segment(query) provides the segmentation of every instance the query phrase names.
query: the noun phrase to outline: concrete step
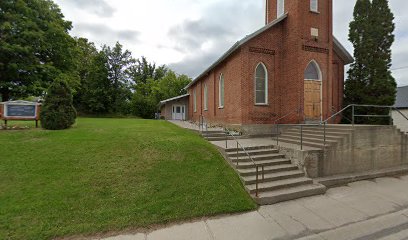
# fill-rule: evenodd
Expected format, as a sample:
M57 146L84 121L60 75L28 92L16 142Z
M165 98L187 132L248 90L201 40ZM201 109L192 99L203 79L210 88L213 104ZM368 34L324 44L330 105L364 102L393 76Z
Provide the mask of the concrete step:
M209 131L202 131L201 133L202 135L209 134L225 134L225 132L221 130L216 130L212 131L213 130Z
M258 184L258 191L259 193L264 192L273 191L281 189L294 187L302 185L312 184L313 180L309 178L304 177L300 177L298 178L293 178L274 181L267 182L263 182ZM250 194L252 194L256 193L256 184L253 184L249 185L244 186L249 190ZM261 175L259 179L262 179Z
M206 140L211 142L214 141L219 141L232 140L232 138L227 136L222 136L224 137L205 137Z
M270 146L268 145L266 146L259 146L245 147L246 151L259 150L271 149L275 149L274 146ZM237 148L227 148L229 149L224 150L228 153L232 152L236 152L237 151ZM240 151L243 149L239 148L238 149Z
M282 159L270 160L264 160L256 161L255 164L257 165L254 165L252 161L250 162L242 162L238 164L234 163L235 167L238 169L245 169L254 168L257 166L265 166L263 167L269 166L273 166L285 164L291 164L291 160L283 158Z
M269 154L275 154L279 152L277 149L262 149L246 150L246 153L241 149L236 152L228 152L228 157L233 158L239 156L247 156L247 152L250 156L260 155Z
M334 129L339 130L353 130L353 126L352 125L338 124L326 124L326 129L330 129L330 130ZM323 128L324 126L323 124L319 125L320 124L311 124L307 125L303 124L304 129L305 128L312 129L316 129ZM301 126L298 124L283 124L279 126L289 128L291 127L294 128L298 128Z
M324 137L320 136L312 137L303 136L303 142L307 142L318 143L323 144L324 142ZM299 135L283 134L279 137L282 138L298 140L300 141L301 140L301 136ZM326 137L326 144L335 144L341 140L341 139L334 140L328 139Z
M320 184L309 184L273 191L265 192L261 192L255 200L258 204L263 205L272 204L285 201L292 200L300 198L323 194L326 192L326 187Z
M250 154L251 159L255 161L269 160L280 159L285 158L285 155L277 153L273 153L271 154L253 155L251 156ZM230 157L231 161L236 162L247 162L252 160L246 155L243 156L235 157Z
M316 148L322 149L324 148L324 144L323 143L319 143L304 141L303 144L303 146L306 146ZM288 143L295 144L300 146L300 139L287 138L283 137L278 139L280 140L278 141ZM326 142L326 147L330 147L331 145L327 143Z
M308 138L319 138L323 139L324 138L324 134L316 133L307 133L303 132L303 137ZM338 135L334 135L326 134L326 139L335 141L339 141L343 139L346 135L341 135L343 136ZM293 136L300 137L301 135L301 133L299 132L293 132L287 131L289 132L285 132L281 135L286 136Z
M258 181L261 182L267 182L280 180L293 178L304 177L304 173L302 171L298 170L293 170L291 171L287 171L275 173L265 174L263 179L260 178ZM245 184L245 185L249 185L257 183L256 182L256 176L248 176L242 178Z
M338 129L340 130L334 129L326 129L326 133L327 135L338 136L346 136L352 133L352 130L344 130ZM316 128L317 129L309 128L304 128L303 131L305 133L312 133L322 135L324 134L324 129ZM279 131L283 133L290 132L300 132L300 129L298 128L287 128L289 129L284 129L281 131Z
M283 165L270 166L264 167L264 174L276 173L283 172L287 171L298 170L298 167L294 165L290 164L281 164ZM256 169L254 168L250 168L252 169L237 169L238 173L243 177L252 176L256 176ZM261 170L263 169L259 169L259 174L261 174Z
M204 138L211 137L223 137L228 136L224 133L215 133L213 134L201 134Z

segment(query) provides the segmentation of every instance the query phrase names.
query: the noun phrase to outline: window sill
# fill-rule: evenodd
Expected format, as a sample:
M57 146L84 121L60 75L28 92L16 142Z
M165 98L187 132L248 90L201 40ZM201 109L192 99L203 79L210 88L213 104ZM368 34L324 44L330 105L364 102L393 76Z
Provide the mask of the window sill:
M320 14L320 12L318 11L310 10L310 12L316 14Z
M208 112L208 109L204 109L205 112Z
M269 106L269 104L267 103L263 104L255 104L255 106Z
M217 108L219 109L224 109L224 106L220 107Z

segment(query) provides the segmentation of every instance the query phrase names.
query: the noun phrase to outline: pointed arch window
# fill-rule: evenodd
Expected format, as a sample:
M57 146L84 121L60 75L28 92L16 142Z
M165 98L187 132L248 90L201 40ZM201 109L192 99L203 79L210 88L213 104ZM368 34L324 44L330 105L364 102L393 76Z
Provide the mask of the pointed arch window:
M193 93L193 108L194 112L197 112L197 101L196 88L194 88Z
M224 108L224 87L225 83L224 76L221 72L219 79L219 108Z
M304 75L304 79L307 80L313 80L320 81L321 79L321 73L320 68L316 61L312 60L308 65L305 71Z
M204 111L208 111L208 89L207 84L204 84Z
M256 68L255 73L255 104L259 105L263 105L268 104L268 75L267 70L264 64L263 63L259 63Z

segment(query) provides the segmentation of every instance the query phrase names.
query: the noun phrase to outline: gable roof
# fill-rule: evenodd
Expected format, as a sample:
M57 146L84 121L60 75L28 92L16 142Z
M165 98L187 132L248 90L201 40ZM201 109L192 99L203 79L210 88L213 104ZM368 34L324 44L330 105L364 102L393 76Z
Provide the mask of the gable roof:
M399 108L408 108L408 86L403 86L405 87L399 87L397 88L397 92L396 105L395 103L394 107Z
M354 62L354 58L353 57L345 48L337 39L337 38L333 36L333 42L334 50L345 63L346 65Z
M219 64L226 59L233 53L243 45L252 39L263 33L269 29L275 26L287 18L288 14L289 13L285 13L285 14L266 25L253 33L245 37L236 43L225 53L209 67L183 89L187 89L196 83L200 79L207 74L212 70ZM334 50L345 63L346 64L351 64L354 60L350 53L346 50L342 44L333 36Z
M208 68L201 74L197 77L189 84L184 88L187 89L194 84L201 78L216 67L216 66L227 58L233 53L240 47L244 44L262 33L276 25L282 21L287 18L288 14L287 13L285 14L266 25L255 32L249 35L248 35L239 41L237 42L225 53L216 61Z
M180 99L190 96L190 94L187 94L183 95L171 98L170 99L164 100L160 102L160 106L161 106L167 103L168 102L169 102Z

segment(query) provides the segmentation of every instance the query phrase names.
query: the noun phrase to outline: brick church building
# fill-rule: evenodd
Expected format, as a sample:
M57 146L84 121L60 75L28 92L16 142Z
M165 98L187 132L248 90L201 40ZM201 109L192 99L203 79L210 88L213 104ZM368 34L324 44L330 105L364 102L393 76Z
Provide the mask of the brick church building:
M272 124L279 118L288 115L281 123L299 123L319 121L328 117L342 108L344 79L344 66L352 62L353 58L333 35L333 5L332 0L266 0L266 25L257 31L239 41L186 87L188 94L162 102L162 114L168 119L175 119L199 121L200 115L204 117L208 123L241 127Z

